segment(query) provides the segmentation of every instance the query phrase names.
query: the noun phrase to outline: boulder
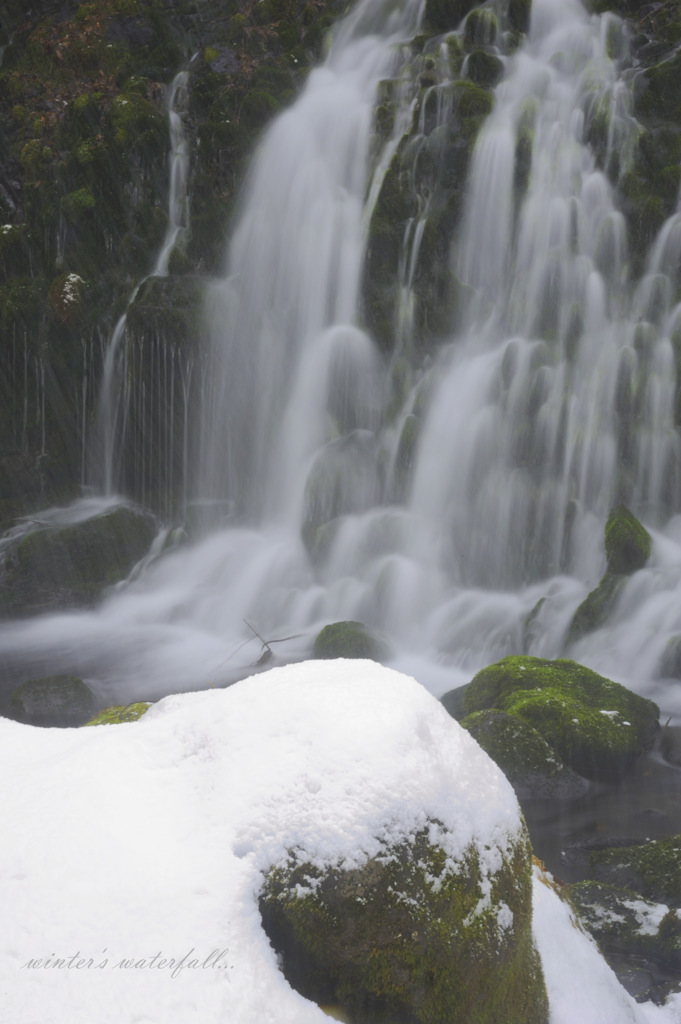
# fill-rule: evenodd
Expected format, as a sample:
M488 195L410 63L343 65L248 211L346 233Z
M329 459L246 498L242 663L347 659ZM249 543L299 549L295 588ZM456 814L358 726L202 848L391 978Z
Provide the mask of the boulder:
M632 846L601 849L593 852L589 859L591 873L595 879L619 887L630 889L649 900L667 904L674 908L681 908L681 834L676 834L666 839L651 841Z
M25 534L7 549L0 581L0 613L6 616L27 615L53 608L93 605L105 588L125 578L133 567L147 552L157 532L155 521L148 514L126 506L120 506L104 513L74 524L54 528L46 526Z
M681 921L676 911L663 904L644 899L637 892L590 880L570 885L568 891L572 903L582 923L597 941L605 954L625 954L631 957L642 957L668 969L677 970L681 967Z
M463 705L467 714L493 708L501 710L533 727L566 764L587 778L615 778L628 768L636 756L650 749L657 734L659 710L654 703L633 693L622 686L572 661L562 659L554 661L526 656L510 656L480 671L467 687L463 697Z
M542 969L531 938L530 844L525 831L511 839L504 855L497 850L492 861L472 843L457 863L446 852L446 832L439 821L430 821L426 827L402 842L387 842L360 867L323 869L291 855L288 864L270 870L259 901L263 922L274 948L281 956L285 975L292 986L315 1002L339 1004L354 1018L370 1024L393 1020L408 1024L512 1021L516 1024L540 1024L549 1018Z
M607 563L607 572L611 574L628 575L644 567L650 556L652 544L651 536L635 516L624 505L620 505L610 513L606 522L604 537Z
M74 727L82 725L92 716L95 708L95 697L89 687L78 677L66 675L57 675L26 681L11 692L6 711L7 717L28 725L48 727Z
M518 718L496 709L491 709L473 713L463 719L462 724L502 770L512 785L520 801L533 798L565 800L580 797L589 787L588 782L569 767L564 764L553 749L532 726Z
M386 660L390 654L389 648L360 622L352 621L340 621L328 625L321 630L314 641L313 656L318 659L329 659L344 658L367 659L380 662Z
M590 592L576 610L569 628L566 642L569 645L604 624L614 607L627 577L645 566L650 556L652 544L651 536L635 516L622 504L609 513L605 526L604 537L606 560L606 571L596 588Z

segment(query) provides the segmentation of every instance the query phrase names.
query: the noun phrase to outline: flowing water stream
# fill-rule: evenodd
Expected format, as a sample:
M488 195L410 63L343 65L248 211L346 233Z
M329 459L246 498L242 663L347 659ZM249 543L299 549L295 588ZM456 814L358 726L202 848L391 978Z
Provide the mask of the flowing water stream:
M411 221L402 253L398 353L388 360L361 326L361 282L371 214L393 154L413 114L406 44L420 24L420 3L364 0L338 29L326 64L312 72L299 100L270 127L254 159L228 254L225 278L209 286L205 310L214 384L200 411L196 501L210 527L201 539L165 555L92 612L55 615L0 628L0 654L46 671L77 671L110 703L226 683L250 672L261 651L246 622L268 641L294 637L274 648L283 659L308 657L315 633L330 620L359 619L388 639L394 665L411 673L437 694L468 680L477 668L511 652L561 657L573 611L604 573L603 528L610 507L623 500L643 519L655 538L650 564L626 582L611 624L572 646L569 655L656 699L666 713L681 716L681 685L660 674L664 650L681 631L681 541L679 439L674 423L675 369L671 338L681 319L677 298L681 220L675 216L661 231L640 284L632 280L624 217L586 139L594 105L606 105L611 115L606 160L625 159L638 131L629 109L629 88L610 53L627 46L621 24L611 16L589 16L577 0L534 0L531 31L520 51L502 55L505 70L472 157L462 220L452 240L451 264L467 295L447 343L415 369L399 408L387 413L395 367L411 344L410 290L426 220ZM393 77L403 98L392 135L377 149L372 127L377 86ZM523 132L532 143L527 190L519 210L514 201L515 142ZM400 440L407 420L418 425L409 474L400 461ZM114 455L106 459L107 487L115 488ZM118 437L112 410L104 410L112 437ZM449 113L443 101L436 116L444 123ZM168 269L165 247L156 274Z

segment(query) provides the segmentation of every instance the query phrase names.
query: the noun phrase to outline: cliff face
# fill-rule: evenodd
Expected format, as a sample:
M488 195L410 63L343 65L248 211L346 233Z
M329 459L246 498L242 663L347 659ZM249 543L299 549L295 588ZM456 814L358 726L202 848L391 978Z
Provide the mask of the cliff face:
M189 102L183 118L190 138L190 231L170 255L171 287L149 286L140 295L129 327L137 336L142 380L163 336L183 351L196 346L198 280L218 270L237 189L257 136L274 113L293 99L310 67L320 57L326 32L345 6L338 0L93 0L79 4L58 0L25 4L10 0L0 14L0 385L0 526L25 509L70 497L93 472L86 462L107 343L135 285L149 272L167 226L168 132L165 99L168 84L183 66L190 70ZM455 311L458 283L447 268L449 237L458 220L468 161L479 125L489 111L501 64L492 52L490 32L502 35L508 53L519 43L529 20L527 3L489 4L471 17L472 3L430 0L422 34L413 44L411 84L420 119L408 125L386 174L371 224L363 293L363 320L384 351L395 346L400 245L423 192L431 196L412 284L411 330L417 352L435 345ZM625 166L613 150L607 110L593 110L589 132L595 154L615 185L628 223L634 271L640 272L646 247L677 202L681 162L681 4L669 2L655 9L622 0L616 12L631 24L631 52L620 57L634 81L632 114L640 126L636 150ZM450 122L433 128L428 90L437 80L432 37L446 37L452 78ZM378 98L376 133L386 135L394 130L395 98L388 82ZM172 503L141 490L134 471L122 477L128 490L172 515ZM526 141L519 137L516 154L518 195L522 195ZM465 32L449 36L468 14Z
M311 63L318 59L325 32L338 14L339 4L282 0L171 3L166 0L94 0L80 4L47 1L29 6L10 1L0 13L0 270L0 524L26 508L70 497L91 471L85 463L85 439L91 432L105 348L135 286L150 270L167 226L169 137L165 101L168 84L191 61L191 101L183 119L191 138L191 234L170 257L170 274L193 275L211 273L221 259L228 220L245 161L263 124L294 95ZM144 330L163 313L164 325L180 336L187 333L181 314L149 296L136 315Z

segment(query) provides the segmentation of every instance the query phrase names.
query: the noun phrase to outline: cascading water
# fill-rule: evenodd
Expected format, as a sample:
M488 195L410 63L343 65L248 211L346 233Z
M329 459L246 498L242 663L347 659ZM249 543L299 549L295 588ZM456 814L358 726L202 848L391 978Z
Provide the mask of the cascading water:
M189 166L188 144L180 111L185 107L189 73L183 70L176 75L168 90L166 101L169 124L170 144L169 171L168 220L164 239L151 273L136 285L128 300L125 311L117 322L105 355L99 404L98 427L100 443L95 471L100 488L106 496L116 495L120 487L118 457L126 431L126 411L123 392L124 369L122 351L129 311L143 284L150 277L165 277L168 273L169 260L175 246L188 226L188 209L187 186Z
M361 282L371 215L393 155L416 109L404 44L419 25L419 3L398 7L367 0L342 24L325 65L312 73L297 103L272 126L256 155L229 253L226 278L209 289L207 320L211 337L213 393L203 403L197 504L213 509L212 532L196 544L169 554L94 611L15 624L0 631L0 649L9 657L78 673L115 701L222 683L248 673L259 652L246 645L248 620L266 640L300 634L276 650L288 658L308 657L315 632L329 620L358 619L388 635L396 664L439 693L469 679L476 668L510 652L560 656L573 611L603 572L602 527L610 506L623 499L644 517L656 539L650 566L626 582L611 625L574 645L570 654L659 701L665 711L681 714L681 702L659 676L662 651L681 626L675 592L681 585L681 537L672 335L681 316L668 266L678 267L679 218L672 218L657 240L641 283L634 287L622 214L587 141L596 109L610 110L605 165L624 160L637 138L624 84L608 51L622 30L615 18L588 16L577 0L534 0L531 33L520 51L506 55L493 110L477 139L450 260L459 285L458 319L447 342L412 372L411 384L396 401L394 384L400 362L413 353L412 287L433 197L425 194L403 237L397 355L389 362L360 325ZM391 135L378 146L370 131L378 82L396 74L401 105ZM516 155L521 141L527 157L526 181L518 183ZM435 84L438 125L450 116Z

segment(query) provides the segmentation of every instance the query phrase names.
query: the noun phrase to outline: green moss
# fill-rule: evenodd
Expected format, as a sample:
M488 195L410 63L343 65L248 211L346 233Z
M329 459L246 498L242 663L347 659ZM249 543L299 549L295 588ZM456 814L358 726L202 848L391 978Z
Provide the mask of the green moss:
M596 588L588 594L584 601L579 605L575 612L567 634L566 642L568 646L574 643L589 633L601 627L607 620L614 607L625 581L624 577L606 573Z
M681 835L676 834L664 840L648 841L641 845L603 849L592 852L589 859L591 871L595 878L612 885L628 888L651 900L677 908L681 908Z
M377 638L360 622L348 621L343 621L330 624L323 628L314 640L313 657L321 659L350 658L365 658L377 661L384 661L389 655L386 645Z
M104 588L124 578L140 558L147 553L156 531L154 521L148 516L125 507L120 507L76 525L55 529L40 529L26 535L8 553L7 570L0 584L0 607L7 614L17 615L51 606L66 606L92 603L98 598Z
M522 720L536 729L562 760L580 774L590 778L619 774L629 766L635 757L652 746L658 727L659 710L656 705L585 667L568 660L549 661L527 656L506 658L480 671L465 690L464 707L468 714L488 708L497 708Z
M335 1002L366 1024L397 1020L405 1024L482 1024L512 1020L541 1024L549 1018L542 971L531 937L530 850L526 834L515 838L512 852L490 879L488 893L483 895L478 851L471 845L455 866L429 834L441 827L434 821L430 828L418 832L410 841L390 846L359 869L322 871L291 856L288 864L270 871L259 902L264 925L276 950L282 954L284 972L291 985L316 1002ZM505 906L512 913L505 928L498 916Z
M608 517L605 528L605 547L608 573L628 575L644 567L650 556L652 544L651 536L634 515L623 505L619 505Z
M574 615L567 634L566 643L570 645L601 626L607 621L627 576L643 567L650 557L652 541L649 533L629 510L621 504L610 513L606 522L604 534L607 569L599 584L578 607ZM621 386L619 395L620 409L625 404L621 389L625 385L620 381Z
M498 32L498 25L495 13L489 8L476 7L467 16L464 27L464 45L470 50L480 46L491 46L495 44Z
M131 722L135 721L142 717L151 705L149 702L135 702L126 706L111 706L101 711L84 724L87 726L94 726L106 724L117 724Z
M504 68L502 61L497 57L483 50L473 50L469 57L466 66L467 77L475 83L484 86L494 86L501 76Z
M513 786L519 799L534 797L560 799L573 798L583 793L588 784L561 761L555 750L535 728L518 716L494 709L474 713L464 718L461 723L502 770Z
M90 213L95 207L96 203L95 198L91 189L87 187L83 187L62 197L60 204L63 213L68 220L76 223L80 221Z
M595 881L585 881L569 885L568 894L581 922L596 940L605 954L626 954L631 957L643 957L668 970L678 970L681 966L681 921L673 909L664 914L665 906L642 899L640 894L629 889L616 887Z

